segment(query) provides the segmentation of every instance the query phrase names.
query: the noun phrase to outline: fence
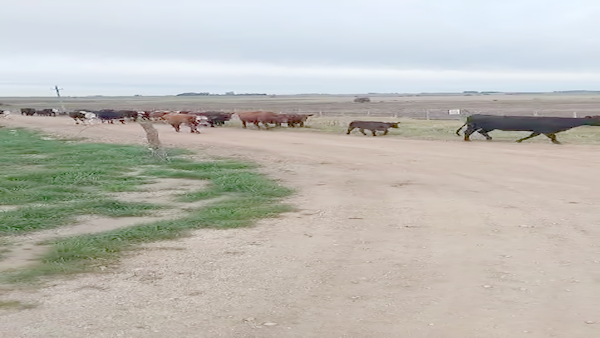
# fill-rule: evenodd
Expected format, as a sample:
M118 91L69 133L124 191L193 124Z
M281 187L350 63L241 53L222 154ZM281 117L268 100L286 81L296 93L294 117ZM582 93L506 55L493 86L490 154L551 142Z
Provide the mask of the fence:
M228 110L232 112L257 111L273 111L279 113L287 113L310 114L321 117L342 117L365 116L373 118L379 117L392 118L406 118L430 120L463 120L468 116L474 114L481 114L515 116L542 116L565 117L583 117L598 114L590 111L586 112L579 112L560 110L537 110L533 111L527 110L497 110L493 111L487 110L447 109L403 109L394 111L370 110L334 111L293 109L279 110L255 108L249 109L238 109Z

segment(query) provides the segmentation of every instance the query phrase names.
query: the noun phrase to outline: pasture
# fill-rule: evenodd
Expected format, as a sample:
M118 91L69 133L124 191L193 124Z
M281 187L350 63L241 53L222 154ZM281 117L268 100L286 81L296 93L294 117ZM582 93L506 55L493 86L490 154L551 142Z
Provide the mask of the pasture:
M260 163L260 172L297 191L285 202L296 207L292 212L280 204L259 204L273 207L271 218L261 219L255 227L207 228L193 232L191 236L136 244L138 254L122 256L118 264L100 264L101 273L82 274L35 292L6 291L1 300L10 305L0 318L0 324L9 336L22 336L28 327L36 327L39 332L60 332L64 338L112 333L135 337L168 335L186 337L202 332L203 336L318 337L476 337L596 337L600 320L596 306L600 302L598 240L600 233L598 158L599 129L580 127L557 135L564 145L555 145L541 137L518 144L513 141L527 133L491 132L494 141L465 142L453 133L464 121L460 118L431 114L428 122L421 113L426 109L466 109L473 112L522 115L537 110L548 116L596 115L598 96L549 94L423 97L382 97L369 104L352 103L353 96L144 98L85 98L66 101L70 108L253 110L324 112L307 120L307 128L242 129L237 119L227 122L225 127L201 128L201 134L177 133L168 125L156 123L162 143L170 148L187 149L206 158L180 154L181 161L219 157L235 163ZM65 117L12 116L1 120L2 130L24 127L65 139L84 138L80 142L144 145L144 130L136 123L82 126ZM368 119L402 122L385 137L344 135L349 120ZM144 175L174 179L207 178L180 171L193 169L187 165L175 168L148 168ZM226 195L222 188L218 196L197 187L191 192L183 192L170 203L201 202ZM2 99L13 107L50 108L48 99ZM78 241L84 248L96 242L114 244L111 236L98 235L101 239ZM237 179L209 177L212 183L237 185ZM16 302L44 305L28 310L17 309ZM210 217L230 217L232 213L221 209ZM11 243L1 243L0 250L11 250ZM126 191L130 204L137 191ZM199 224L195 215L185 227ZM287 190L273 196L278 202Z

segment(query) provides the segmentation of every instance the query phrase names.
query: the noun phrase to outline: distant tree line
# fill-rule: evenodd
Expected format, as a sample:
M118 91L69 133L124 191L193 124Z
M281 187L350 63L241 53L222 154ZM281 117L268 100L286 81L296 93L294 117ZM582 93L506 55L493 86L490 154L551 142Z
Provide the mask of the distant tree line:
M266 96L269 94L263 93L246 93L236 94L235 92L231 91L232 92L227 92L224 94L212 94L208 92L201 92L195 93L197 92L189 92L177 94L176 96L224 96L222 95L229 96Z

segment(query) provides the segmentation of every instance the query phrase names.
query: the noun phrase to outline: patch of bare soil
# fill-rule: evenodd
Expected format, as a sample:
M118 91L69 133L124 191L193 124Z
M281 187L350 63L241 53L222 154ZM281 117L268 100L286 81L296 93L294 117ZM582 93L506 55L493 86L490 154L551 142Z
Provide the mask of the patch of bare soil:
M48 246L40 243L49 240L64 237L103 232L149 222L179 217L186 213L188 209L198 207L214 201L214 199L190 203L175 202L174 197L180 194L201 189L207 185L207 181L184 179L161 178L150 184L144 185L142 191L113 193L109 196L119 200L134 202L143 202L168 206L168 209L154 212L152 216L136 217L108 217L92 215L81 216L74 225L36 232L25 235L4 237L13 245L6 249L0 262L0 272L12 269L22 268L34 262L47 251Z
M65 281L35 292L9 291L2 298L40 304L37 308L0 315L2 336L31 338L68 337L253 337L268 338L343 337L546 338L551 337L596 338L600 331L600 210L598 146L486 142L420 141L396 138L314 134L209 128L201 134L176 133L168 126L157 125L163 144L200 150L210 154L259 161L271 175L300 190L292 200L302 211L263 221L253 228L221 230L198 230L193 237L148 245L143 253L123 260L119 267ZM95 141L143 143L143 130L137 125L91 127L81 134ZM76 135L81 129L66 119L16 118L6 121L11 126L27 126L66 136Z

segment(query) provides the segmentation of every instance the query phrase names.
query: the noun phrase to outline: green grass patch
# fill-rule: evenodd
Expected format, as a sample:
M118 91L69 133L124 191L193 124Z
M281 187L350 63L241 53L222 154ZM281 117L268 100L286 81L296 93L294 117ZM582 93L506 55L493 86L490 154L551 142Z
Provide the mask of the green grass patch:
M118 259L122 252L135 249L139 244L185 236L192 230L204 228L217 228L221 229L248 226L261 218L274 217L293 208L280 202L281 198L290 195L292 191L256 171L256 164L230 160L216 160L197 162L176 157L190 152L176 149L169 150L171 161L159 162L151 157L147 149L139 146L81 143L42 139L38 134L22 130L0 130L0 146L11 151L0 155L0 162L5 167L0 172L0 204L20 206L0 213L0 235L11 235L37 231L73 224L77 216L93 214L111 217L144 216L162 208L161 205L117 201L109 197L108 193L142 190L145 185L161 178L183 178L209 181L208 187L176 196L179 201L188 202L216 199L204 207L192 209L177 218L159 221L104 232L44 241L52 248L38 263L25 269L4 274L4 281L11 282L33 281L41 277L82 272Z

